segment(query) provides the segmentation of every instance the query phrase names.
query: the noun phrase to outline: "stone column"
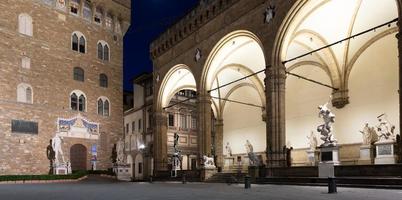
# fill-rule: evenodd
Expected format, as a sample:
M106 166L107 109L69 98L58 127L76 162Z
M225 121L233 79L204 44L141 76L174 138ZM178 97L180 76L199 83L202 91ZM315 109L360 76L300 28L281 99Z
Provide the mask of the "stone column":
M219 167L221 167L223 169L224 164L223 155L223 120L221 119L217 119L215 125L215 144L217 160L216 166Z
M155 167L154 165L155 170L167 170L168 159L167 156L167 116L166 112L156 112L155 115L155 121L156 121L154 137L154 153Z
M198 129L198 140L199 158L202 158L203 155L211 156L211 99L209 94L205 94L201 95L201 93L198 98L198 120L199 124Z
M286 145L285 118L285 91L286 71L285 66L281 65L279 66L271 66L266 69L266 78L265 82L266 86L266 96L267 104L266 108L267 140L267 163L268 167L286 167L286 155L282 148Z

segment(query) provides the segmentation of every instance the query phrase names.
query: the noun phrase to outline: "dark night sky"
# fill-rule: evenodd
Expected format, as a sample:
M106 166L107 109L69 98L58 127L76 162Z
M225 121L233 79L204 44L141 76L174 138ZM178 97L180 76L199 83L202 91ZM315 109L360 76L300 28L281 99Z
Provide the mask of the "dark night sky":
M152 63L149 54L149 44L170 25L185 14L191 9L198 4L198 0L132 0L132 12L131 27L124 39L124 90L132 90L131 78L144 72L152 72Z

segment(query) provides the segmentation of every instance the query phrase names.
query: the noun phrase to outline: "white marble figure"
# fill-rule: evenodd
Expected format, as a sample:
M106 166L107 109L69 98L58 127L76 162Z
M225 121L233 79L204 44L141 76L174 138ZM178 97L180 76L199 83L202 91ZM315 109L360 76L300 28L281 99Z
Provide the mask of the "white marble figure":
M228 141L225 147L226 151L226 156L229 156L227 157L232 156L232 150L230 145Z
M196 50L196 52L194 58L197 63L201 58L202 56L201 51L198 47Z
M310 145L310 150L313 151L315 151L318 143L316 135L315 136L314 131L311 131L310 136L307 136L309 147Z
M61 137L57 134L52 138L52 147L55 154L55 164L60 164L60 157L61 155L61 159L62 163L65 163L64 157L62 149L62 144L63 142Z
M364 129L358 132L362 133L363 143L363 145L370 145L377 140L377 136L374 127L370 127L368 123L365 123L365 126L362 128Z
M323 105L321 105L318 107L319 111L318 117L320 118L322 117L324 121L324 124L320 125L317 127L317 131L320 132L321 136L321 138L319 138L325 142L321 145L324 146L336 146L336 144L337 140L336 140L331 132L332 132L332 125L335 121L335 116L328 107L332 97L331 96L328 102L327 102Z
M118 141L116 146L117 158L116 160L118 164L120 164L124 163L124 142L120 137L119 141Z
M213 157L209 157L204 155L203 158L204 164L204 168L215 168L215 165Z
M395 126L389 123L387 119L387 115L385 114L383 114L377 117L379 122L380 123L376 126L377 130L377 134L380 142L381 141L386 141L391 140L395 141L396 140L396 136L395 132L394 134Z

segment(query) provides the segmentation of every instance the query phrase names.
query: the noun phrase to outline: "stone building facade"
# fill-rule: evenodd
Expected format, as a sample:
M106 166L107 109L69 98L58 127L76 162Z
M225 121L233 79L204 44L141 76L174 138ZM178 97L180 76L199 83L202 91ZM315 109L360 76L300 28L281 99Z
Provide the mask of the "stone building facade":
M285 147L293 146L293 164L303 165L307 164L308 136L322 122L317 116L317 106L329 101L337 118L334 127L334 134L339 140L341 164L356 164L359 157L359 148L362 143L360 131L366 121L373 127L377 122L377 117L386 112L389 121L396 125L396 133L400 132L401 95L397 92L401 88L400 65L401 40L399 34L401 21L400 16L402 2L398 0L387 0L379 2L354 0L350 1L336 0L325 1L299 0L205 0L170 27L152 43L150 52L154 67L154 105L156 125L154 135L155 168L159 170L167 170L168 149L165 145L168 140L168 114L165 110L173 96L182 89L197 91L197 109L198 157L211 154L212 146L216 146L217 165L222 167L225 159L224 145L229 141L234 154L245 153L244 144L247 139L254 145L254 151L265 156L266 164L271 167L282 167L286 165ZM314 80L327 86L319 85L294 77L291 73ZM354 35L374 27L378 27L359 36ZM212 141L212 128L216 130L215 142ZM217 120L215 124L211 124L211 116L215 116ZM310 51L327 46L327 47L313 53Z
M0 174L48 174L50 164L46 150L52 137L59 133L63 138L63 149L65 160L70 160L73 169L106 169L111 167L110 155L113 145L122 134L123 109L122 104L123 89L122 85L123 61L123 37L129 27L131 18L130 0L93 1L75 0L8 0L0 2L0 52Z

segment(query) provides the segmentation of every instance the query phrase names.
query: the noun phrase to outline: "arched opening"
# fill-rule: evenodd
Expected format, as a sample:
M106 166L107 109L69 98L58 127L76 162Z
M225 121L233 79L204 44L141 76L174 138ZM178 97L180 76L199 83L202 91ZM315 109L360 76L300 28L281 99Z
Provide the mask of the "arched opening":
M74 170L87 170L87 149L84 145L80 144L74 144L70 149L70 155L71 169Z
M197 148L198 143L197 138L197 130L191 127L193 119L196 119L196 97L197 99L196 88L197 88L195 79L189 67L185 65L176 65L166 74L161 83L158 95L156 107L157 115L156 114L157 120L162 120L161 124L166 124L166 126L158 126L156 138L161 143L156 150L160 152L162 158L156 158L157 169L161 168L160 166L166 168L172 164L171 157L174 152L173 145L175 132L180 136L178 147L181 151L181 155L198 155Z
M203 72L201 82L202 93L209 94L212 102L211 106L216 120L212 128L216 134L213 135L212 146L216 147L215 156L217 156L217 165L227 170L238 170L234 167L241 167L246 170L249 163L249 159L245 145L247 140L254 146L253 151L257 154L261 161L265 160L266 138L266 125L264 120L265 112L264 73L259 73L246 79L227 85L233 81L257 72L263 72L266 66L264 52L260 41L257 36L248 31L240 30L231 33L222 38L215 46L208 57Z
M395 22L375 30L335 45L304 57L285 64L286 70L291 72L339 89L335 90L302 80L289 75L286 80L286 135L287 143L294 147L293 165L303 165L307 164L305 149L309 147L307 138L313 130L317 138L321 137L316 130L317 126L323 123L317 116L318 111L317 106L329 101L329 98L332 94L332 110L336 117L332 132L338 141L339 146L345 146L341 148L340 157L341 164L356 164L359 159L359 148L362 143L362 136L359 131L363 129L365 123L372 127L378 125L377 116L386 113L389 122L395 125L399 124L398 75L398 52L396 34L398 29ZM301 1L295 4L283 24L277 37L273 57L274 65L279 65L283 62L321 47L338 41L392 20L398 17L398 6L396 0L385 0L380 2L357 0L325 0L320 1ZM399 133L398 127L394 132ZM320 139L317 145L321 145Z

